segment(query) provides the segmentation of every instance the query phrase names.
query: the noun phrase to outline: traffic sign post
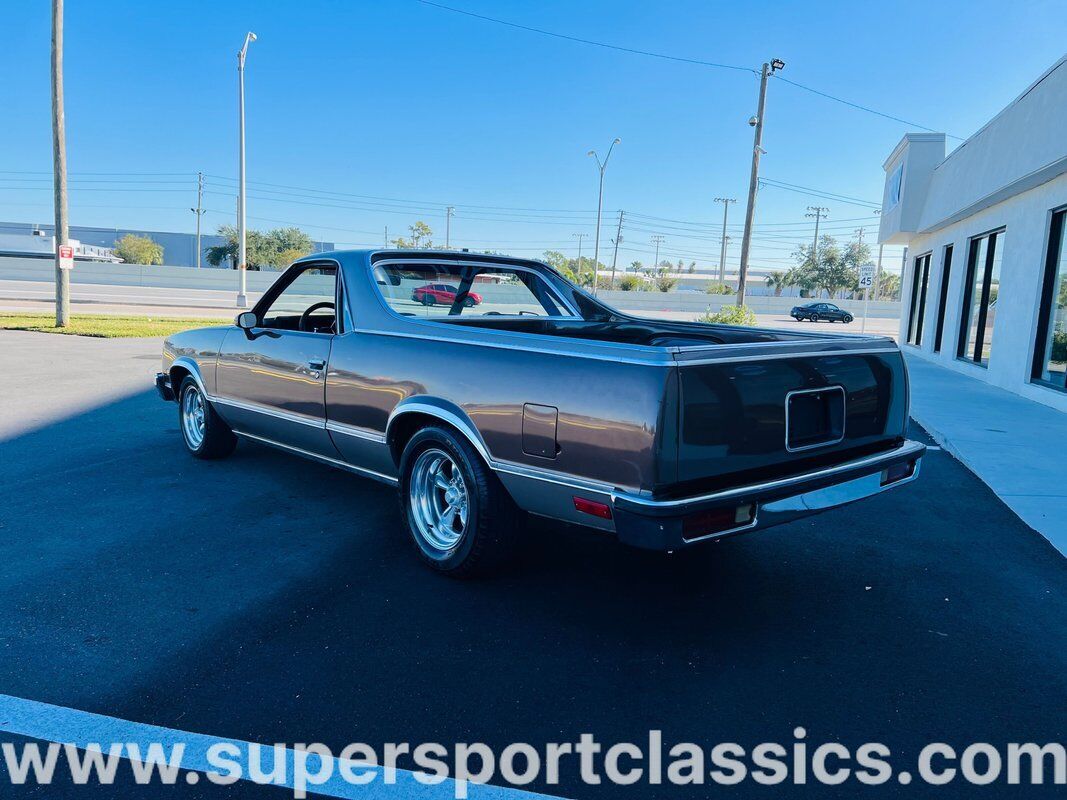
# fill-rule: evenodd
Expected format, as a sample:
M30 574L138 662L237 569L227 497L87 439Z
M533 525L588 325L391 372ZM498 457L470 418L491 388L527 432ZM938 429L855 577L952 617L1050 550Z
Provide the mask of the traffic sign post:
M861 332L865 332L869 306L869 292L874 283L876 271L876 266L873 264L866 264L859 267L859 287L864 290L864 311L861 326Z
M59 268L65 270L71 270L74 266L73 247L70 245L62 245L58 247L59 263Z

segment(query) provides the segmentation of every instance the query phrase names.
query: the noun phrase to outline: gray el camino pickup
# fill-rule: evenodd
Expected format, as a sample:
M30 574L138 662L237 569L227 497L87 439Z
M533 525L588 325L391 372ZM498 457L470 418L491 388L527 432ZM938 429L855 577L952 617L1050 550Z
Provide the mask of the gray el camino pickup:
M925 447L906 438L909 379L896 343L884 337L780 331L641 319L617 311L577 288L544 263L448 251L380 250L315 254L295 262L236 324L186 331L166 339L157 387L164 400L176 401L185 445L198 458L224 458L243 436L398 487L406 525L421 557L437 570L459 576L487 570L509 551L525 512L596 528L638 547L666 550L762 528L872 495L915 479Z

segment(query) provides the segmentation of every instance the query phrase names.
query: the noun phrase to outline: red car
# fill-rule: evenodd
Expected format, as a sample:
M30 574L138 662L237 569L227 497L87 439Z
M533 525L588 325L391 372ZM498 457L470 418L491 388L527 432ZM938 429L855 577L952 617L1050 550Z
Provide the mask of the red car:
M458 291L457 287L447 284L428 284L413 290L411 299L424 305L431 306L436 304L451 305L455 302ZM463 306L469 308L482 303L482 296L474 292L469 292L463 302Z

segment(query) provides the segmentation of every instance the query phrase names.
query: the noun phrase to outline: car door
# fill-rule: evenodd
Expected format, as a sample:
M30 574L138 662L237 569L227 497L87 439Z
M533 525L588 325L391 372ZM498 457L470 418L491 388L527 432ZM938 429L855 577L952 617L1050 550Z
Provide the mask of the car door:
M314 453L336 457L337 453L326 430L325 380L332 344L338 329L336 310L339 305L339 289L336 263L294 264L264 296L253 310L257 319L257 325L249 330L234 327L225 337L218 358L216 372L217 408L228 423L238 432Z

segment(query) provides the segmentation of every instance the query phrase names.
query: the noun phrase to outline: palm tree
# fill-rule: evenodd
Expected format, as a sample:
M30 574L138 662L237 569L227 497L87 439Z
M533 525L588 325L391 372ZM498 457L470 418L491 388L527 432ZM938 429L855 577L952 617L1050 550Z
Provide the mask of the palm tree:
M782 271L771 271L766 277L766 283L769 287L774 289L775 296L781 296L783 289L789 285L788 274Z

